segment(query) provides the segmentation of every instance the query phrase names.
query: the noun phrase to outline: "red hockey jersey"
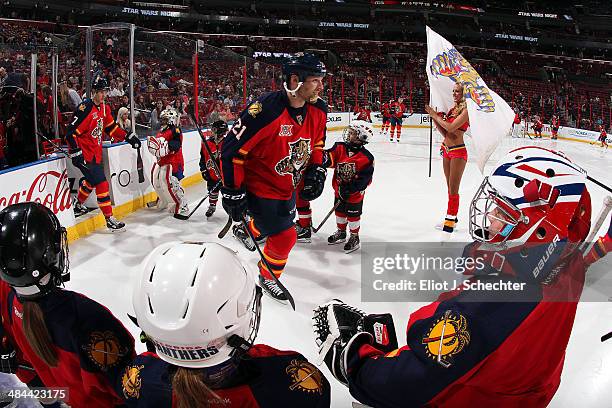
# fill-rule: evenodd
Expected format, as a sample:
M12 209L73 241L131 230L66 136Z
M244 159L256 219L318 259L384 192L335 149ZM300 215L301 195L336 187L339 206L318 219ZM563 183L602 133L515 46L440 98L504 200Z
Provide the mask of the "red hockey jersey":
M117 125L111 114L110 106L104 103L96 106L92 99L85 99L76 109L73 119L68 127L66 138L71 150L82 149L83 157L86 162L91 162L102 163L102 139L103 133L107 133L113 142L120 142L125 140L127 133Z
M392 101L390 105L390 111L391 115L397 118L402 118L404 113L406 110L406 108L404 104L397 101Z
M291 108L286 91L277 91L265 95L254 102L245 109L226 136L222 145L221 164L223 182L226 187L237 188L244 186L251 193L262 198L286 200L290 199L301 180L304 170L311 164L321 164L326 132L327 106L320 98L315 104L307 103L302 108Z
M344 142L336 142L334 146L326 151L326 158L324 165L330 168L334 168L334 175L332 183L335 192L337 192L340 184L348 184L351 195L347 202L353 202L360 201L364 195L360 194L368 187L371 182L374 169L374 158L370 152L364 148L354 151L349 150L348 145Z
M183 171L184 167L184 160L182 152L182 147L183 135L181 129L177 126L169 126L159 132L155 137L165 139L168 143L168 149L169 153L165 156L159 158L158 163L160 166L169 164L172 165L173 172Z
M217 174L213 161L219 166L219 157L221 150L222 142L218 145L210 138L206 140L206 142L213 156L211 157L202 141L201 147L199 167L201 172L204 179L210 182L216 182L220 179L220 175Z
M356 112L357 117L355 118L358 120L362 120L366 121L371 122L371 111L368 109L364 108L360 108L358 112Z

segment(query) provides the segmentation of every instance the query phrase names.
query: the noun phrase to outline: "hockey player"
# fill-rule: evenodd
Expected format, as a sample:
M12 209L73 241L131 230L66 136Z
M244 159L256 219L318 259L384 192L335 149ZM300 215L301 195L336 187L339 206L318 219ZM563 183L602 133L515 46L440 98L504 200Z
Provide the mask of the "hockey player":
M390 104L391 122L391 126L390 141L392 142L397 129L397 136L396 140L399 144L401 135L403 118L406 108L403 102L403 98L399 97L396 101L392 101Z
M211 128L212 136L205 141L213 156L211 157L203 142L201 147L199 167L203 178L207 183L209 206L205 214L209 218L215 213L220 186L220 177L215 168L219 168L219 155L221 151L221 145L224 138L228 131L228 126L226 122L222 120L218 120L211 124ZM217 167L213 164L213 160L217 165Z
M381 109L382 121L381 134L384 138L389 132L391 117L390 102L386 102L382 105Z
M606 149L608 148L607 139L607 133L604 125L600 125L600 135L598 140L601 144L600 148L601 147L606 147Z
M366 105L362 108L360 107L356 107L356 111L353 113L355 113L354 120L359 120L368 122L372 123L371 116L371 111L368 105Z
M2 324L6 335L16 350L15 358L9 365L19 378L30 387L60 387L68 389L66 403L73 407L105 408L123 405L123 398L114 392L114 385L120 376L124 366L135 358L134 341L131 335L107 308L81 294L62 289L63 283L69 279L67 233L51 210L39 203L28 202L10 205L0 212L0 297ZM6 369L7 363L1 366Z
M444 139L440 149L440 154L442 158L443 169L447 185L448 197L446 216L441 228L444 232L452 233L456 226L460 200L459 193L459 189L465 167L468 159L467 150L464 143L464 134L469 126L469 118L464 93L464 88L462 84L458 83L453 87L453 99L455 103L447 114L437 112L427 104L425 110L430 116L439 132L443 135Z
M184 177L184 161L182 153L182 145L183 135L179 126L180 116L176 110L169 108L162 111L159 118L161 127L157 135L149 137L147 141L148 149L157 160L151 170L151 180L158 197L157 201L147 206L163 210L170 204L169 210L178 219L182 219L190 213L183 189L179 183Z
M330 149L325 151L324 160L324 165L335 169L333 180L333 186L335 194L335 205L337 205L335 212L338 230L327 239L330 245L346 242L347 237L347 222L349 227L350 236L344 247L345 253L350 253L360 248L359 231L365 191L371 182L374 169L374 156L364 147L374 135L370 126L365 121L352 121L344 131L343 138L345 142L338 142Z
M562 154L536 147L524 147L512 151L498 163L489 177L485 178L472 201L469 231L476 242L467 246L464 254L483 263L466 283L494 285L503 282L520 286L521 290L463 290L464 285L451 292L443 293L435 302L416 311L410 316L406 333L407 345L395 349L392 324L364 325L367 320L362 313L336 300L315 310L315 331L321 354L334 376L349 387L351 394L364 404L383 408L412 406L451 407L546 407L559 387L566 349L585 277L586 266L577 245L589 234L591 206L584 173ZM452 280L459 276L452 270Z
M535 136L533 137L538 138L542 138L542 134L543 124L539 116L535 114L534 119L534 121L532 127L532 128L534 130Z
M553 140L557 140L558 136L558 132L560 125L559 115L555 114L552 116L551 123L551 139Z
M287 297L272 278L271 272L280 277L287 262L288 256L297 239L294 224L297 186L302 202L297 203L298 207L305 208L303 202L315 199L322 193L327 170L322 166L322 157L325 140L327 106L318 96L323 89L323 80L326 70L318 58L310 54L301 54L290 59L283 65L283 73L285 77L284 90L270 93L259 98L243 111L223 142L221 160L223 185L221 192L223 207L235 222L242 221L247 209L252 218L248 225L255 237L268 237L263 252L273 271L268 270L264 263L259 261L260 282L266 293L280 302L288 302ZM249 237L241 226L234 226L233 234L244 242Z
M105 177L102 160L102 137L105 132L114 142L127 141L135 149L139 149L142 144L135 133L129 135L117 125L111 113L110 106L105 103L106 92L109 88L108 83L104 77L97 77L92 85L93 97L84 99L75 110L74 117L67 129L66 140L69 146L69 152L73 165L83 173L84 178L80 186L77 199L74 205L75 216L81 215L89 211L83 204L95 188L98 204L106 220L107 228L112 231L124 230L125 224L114 217L109 192L109 184Z
M162 244L151 253L134 288L133 303L137 322L142 330L149 351L139 355L125 370L116 390L124 396L128 407L153 407L182 408L223 406L228 408L253 407L287 407L322 408L330 406L330 385L322 373L299 353L292 351L280 351L264 344L253 344L258 333L261 309L261 291L246 267L232 250L215 243L174 243Z

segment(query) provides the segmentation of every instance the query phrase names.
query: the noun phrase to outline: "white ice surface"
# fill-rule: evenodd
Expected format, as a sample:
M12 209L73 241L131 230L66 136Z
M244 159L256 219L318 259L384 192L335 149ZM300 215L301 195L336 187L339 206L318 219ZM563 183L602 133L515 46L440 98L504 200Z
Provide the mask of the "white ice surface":
M378 137L368 145L376 160L373 182L366 192L360 233L362 241L396 242L400 241L439 242L442 233L434 229L434 225L441 222L446 209L447 194L438 151L439 145L434 139L432 178L427 177L429 152L428 131L404 129L400 145ZM325 238L336 229L333 215L311 244L297 244L292 251L282 280L296 300L296 313L264 296L261 325L257 341L282 349L298 350L314 362L316 355L311 326L312 309L334 297L370 312L391 312L394 317L400 345L405 344L405 329L409 314L424 304L418 303L361 303L360 298L360 253L343 254L341 246L328 246ZM121 234L95 233L72 244L70 248L71 279L66 288L83 293L108 307L138 339L139 332L128 319L126 313L132 313L131 287L140 263L155 246L171 240L199 240L218 241L217 234L227 219L221 205L209 222L204 216L206 203L188 222L177 221L166 214L141 210L125 218L128 230ZM612 340L602 344L598 338L612 329L612 303L580 303L568 349L561 385L550 407L609 407L612 388ZM607 152L594 146L574 142L507 138L493 155L486 170L490 169L495 160L513 147L529 144L535 144L564 151L573 161L587 169L590 175L609 184L612 167L612 151ZM473 162L469 162L462 180L459 230L453 234L452 240L465 242L468 238L467 225L469 202L483 177ZM352 400L347 389L340 385L324 367L324 372L332 384L332 407L349 407ZM314 224L318 223L333 205L333 192L329 184L321 198L312 203ZM256 270L257 255L244 249L229 233L222 243L236 250ZM590 184L594 217L598 212L605 193L602 189ZM189 201L195 204L206 191L203 183L187 189ZM328 134L328 145L340 137L340 132ZM142 345L137 343L138 351L143 351ZM536 333L544 337L548 333Z

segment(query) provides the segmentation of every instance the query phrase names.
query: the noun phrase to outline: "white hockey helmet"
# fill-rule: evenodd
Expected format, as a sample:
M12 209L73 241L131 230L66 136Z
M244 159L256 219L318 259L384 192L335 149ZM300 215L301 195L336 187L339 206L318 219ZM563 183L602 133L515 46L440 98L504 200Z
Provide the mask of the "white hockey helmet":
M192 368L203 368L217 366L247 351L257 335L260 313L261 291L256 285L252 276L232 250L216 243L194 242L171 242L156 247L146 260L133 292L133 304L138 324L155 346L158 356L165 361L178 366Z
M343 134L343 139L347 144L355 146L362 146L368 143L373 137L373 131L371 127L370 123L362 120L354 120L344 129Z
M160 114L160 122L166 126L178 126L180 122L180 117L178 113L175 109L169 108L163 110Z

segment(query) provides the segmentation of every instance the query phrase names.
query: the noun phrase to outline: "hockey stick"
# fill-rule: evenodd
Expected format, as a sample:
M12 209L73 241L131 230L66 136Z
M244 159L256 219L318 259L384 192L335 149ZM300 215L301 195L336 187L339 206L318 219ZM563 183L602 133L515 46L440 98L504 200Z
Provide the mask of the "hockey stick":
M207 141L197 121L194 116L193 112L189 112L189 116L192 120L202 140L204 146L211 158L214 157L211 150L207 143ZM219 231L218 238L223 239L229 230L232 224L232 219L230 215L226 224L220 232ZM211 160L215 171L221 180L221 171L218 164L215 160Z
M39 136L46 140L50 145L56 149L65 156L67 157L65 158L71 159L70 154L65 150L58 145L56 144L50 139L44 135L40 132L37 132L38 136Z
M252 232L248 226L245 215L243 215L241 219L242 226L246 231L253 242L260 256L261 261L265 266L268 270L272 278L287 298L290 304L295 312L295 303L293 297L283 284L279 280L273 272L273 270L270 266L261 249Z
M182 220L188 220L196 211L210 195L210 192L204 196L196 206L188 215L174 214L174 218L176 218ZM213 191L217 189L221 182L219 180L215 185L211 191Z
M607 195L604 199L603 206L587 239L579 246L579 250L585 255L589 252L594 244L594 240L595 236L603 224L606 220L608 215L612 209L612 197Z
M611 188L596 180L590 176L587 175L587 179L592 182L596 184L611 193L612 193L612 188Z
M144 174L144 170L143 161L141 155L141 149L140 145L137 149L137 164L138 182L140 183L144 183L145 179Z
M611 338L612 338L612 332L609 333L601 337L601 342L603 342Z
M313 232L316 233L318 232L329 218L335 211L341 203L343 201L339 200L338 201L333 207L327 214L323 220L321 222L318 227L314 228L313 227Z

